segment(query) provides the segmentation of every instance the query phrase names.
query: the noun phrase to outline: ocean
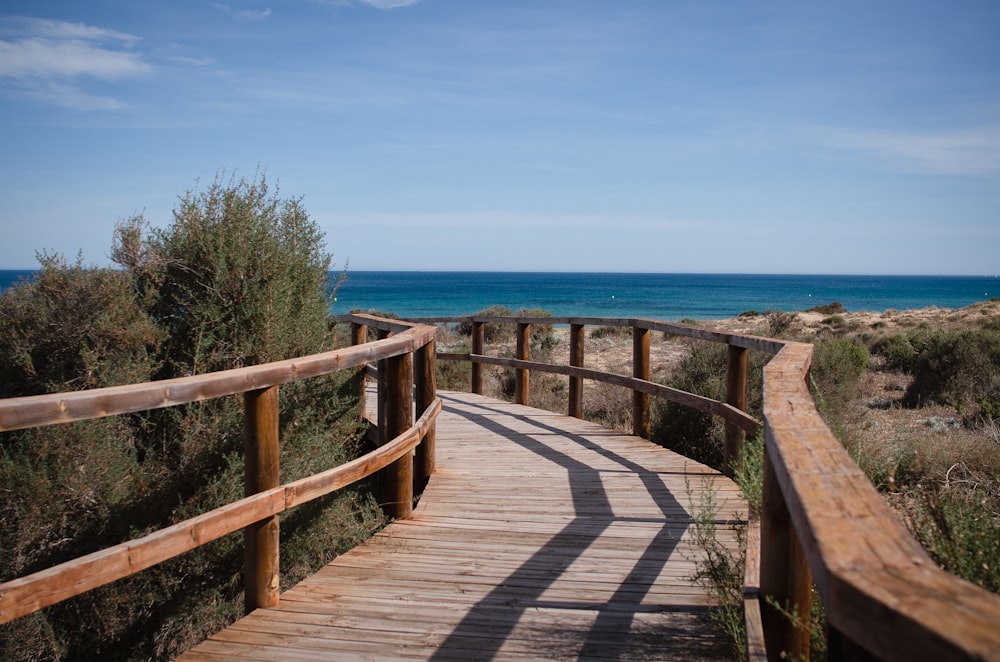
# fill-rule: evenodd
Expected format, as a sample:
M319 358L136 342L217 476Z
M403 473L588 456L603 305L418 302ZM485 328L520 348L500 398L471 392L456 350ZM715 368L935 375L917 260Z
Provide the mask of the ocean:
M543 309L557 316L642 317L665 320L730 318L748 310L796 311L837 301L850 311L879 311L931 307L957 308L1000 295L1000 280L995 276L906 276L578 273L353 271L335 293L333 312L371 311L392 312L402 317L457 316L475 313L496 304L514 310ZM34 271L0 271L0 291L22 278L30 278Z

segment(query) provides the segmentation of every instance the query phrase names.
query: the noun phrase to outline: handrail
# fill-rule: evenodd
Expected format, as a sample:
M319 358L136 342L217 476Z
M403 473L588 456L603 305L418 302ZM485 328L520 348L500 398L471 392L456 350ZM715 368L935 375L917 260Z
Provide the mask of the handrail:
M889 660L1000 659L1000 597L940 569L899 520L820 417L806 383L814 348L809 344L748 335L716 332L681 324L649 320L564 317L475 316L415 318L418 323L473 323L473 352L464 354L439 354L437 358L511 367L520 373L534 370L571 376L570 415L582 416L582 408L574 412L574 380L592 379L651 394L726 418L727 432L752 430L752 419L733 404L739 394L731 392L745 379L745 349L772 354L763 375L765 449L763 503L759 521L750 521L744 585L744 603L748 637L747 660L808 659L809 633L788 620L788 609L807 622L813 581L819 590L830 626L831 658L865 658L866 654ZM727 404L642 380L583 368L582 342L584 325L633 327L635 339L650 330L730 345ZM571 367L529 361L526 342L532 324L570 324ZM483 355L483 324L518 324L517 358L509 359ZM635 340L634 361L648 364L648 344ZM527 374L522 374L515 400L528 404ZM782 606L786 613L775 608L765 597ZM482 388L473 375L473 390ZM733 453L727 438L727 459Z
M470 360L474 368L488 363L511 366L518 372L517 400L527 404L531 369L570 375L572 413L584 379L597 379L632 389L637 432L641 430L649 395L686 399L696 407L727 418L727 453L731 432L738 441L749 424L739 411L740 387L745 388L746 352L752 350L774 355L764 369L764 481L759 540L751 527L744 596L750 641L748 659L808 658L808 638L764 597L801 614L810 606L813 582L819 588L829 622L833 657L876 656L885 659L1000 659L1000 597L939 569L894 514L821 419L805 383L812 358L812 345L747 335L721 333L675 323L633 319L468 316L461 318L419 318L412 324L473 322L473 352L438 358ZM338 317L351 323L355 343L364 343L369 326L385 337L368 345L300 359L178 380L68 394L0 401L0 422L5 430L97 417L245 392L249 409L262 405L281 383L379 361L379 434L386 443L371 455L293 483L268 487L241 500L145 537L0 585L0 623L90 589L91 577L119 578L245 526L256 535L280 512L382 469L394 468L402 517L412 502L408 490L421 481L400 463L433 444L433 423L441 404L433 394L434 328L361 315ZM649 330L728 344L730 348L727 403L712 401L649 382ZM633 328L633 377L583 369L583 327L589 323ZM527 353L531 324L571 324L570 367L531 362ZM484 323L517 323L517 358L500 359L483 354ZM264 417L252 424L249 438L273 436ZM415 372L419 421L409 421ZM247 568L258 584L271 585L273 576ZM260 568L276 573L276 560L265 559ZM432 452L423 465L434 468Z
M9 431L99 418L109 416L180 405L279 385L361 366L373 361L413 352L434 339L435 330L431 327L414 326L390 338L367 344L303 357L223 371L166 380L80 391L0 399L0 431ZM370 324L370 316L356 316Z
M762 516L761 591L779 601L808 610L808 589L814 581L823 597L829 624L844 640L842 648L857 646L882 659L913 660L1000 659L1000 597L950 574L938 567L905 527L819 416L805 382L812 355L812 345L788 343L764 369L764 407L766 448ZM792 656L809 643L787 629L784 617L765 608L764 623L770 656L779 645ZM786 534L780 523L791 520Z
M239 500L133 540L0 584L0 624L141 571L238 530L273 529L274 536L260 549L254 549L253 535L246 536L251 558L260 558L260 567L248 567L248 611L255 606L274 606L277 598L277 514L347 486L383 470L412 463L411 452L433 440L433 426L442 404L435 394L433 380L418 374L418 421L395 426L391 438L370 453L336 467L286 484L260 489ZM152 409L242 393L247 395L246 456L277 453L277 387L282 384L366 365L370 360L408 362L411 354L421 357L426 347L433 350L436 329L361 315L351 317L352 324L375 326L395 336L362 345L289 360L178 379L86 391L0 400L0 430L14 430ZM410 411L412 380L405 384L385 384L387 392L380 404ZM263 412L273 425L273 431L253 429L259 422L250 406L251 394L273 394L273 406ZM394 503L390 514L407 517L410 504ZM259 440L272 444L273 448L256 448ZM413 485L396 492L412 495ZM395 473L412 479L412 472L404 470ZM378 430L383 437L390 434L388 430ZM403 398L406 404L392 401Z

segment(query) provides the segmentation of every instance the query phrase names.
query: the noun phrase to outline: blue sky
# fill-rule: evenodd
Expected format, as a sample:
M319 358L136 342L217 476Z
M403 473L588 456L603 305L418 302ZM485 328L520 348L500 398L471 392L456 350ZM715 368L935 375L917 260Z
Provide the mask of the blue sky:
M229 0L225 2L99 0L51 2L7 0L0 13L0 268L34 268L34 252L44 249L106 265L115 221L141 211L153 225L167 225L179 195L211 182L219 171L252 177L260 167L285 196L296 196L324 230L336 265L354 270L393 269L799 273L996 274L1000 266L1000 3L993 0L822 3L652 0Z

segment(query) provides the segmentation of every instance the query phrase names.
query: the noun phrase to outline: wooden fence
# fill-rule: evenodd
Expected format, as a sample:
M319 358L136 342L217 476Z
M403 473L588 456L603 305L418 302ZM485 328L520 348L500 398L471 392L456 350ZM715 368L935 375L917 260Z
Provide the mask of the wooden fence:
M581 417L585 379L632 389L634 433L648 438L650 395L723 417L726 425L725 466L730 470L740 460L745 433L755 434L762 424L745 413L748 351L772 355L763 376L764 498L759 522L750 522L744 589L749 659L782 659L782 655L808 659L808 634L771 604L806 615L815 584L826 608L831 659L1000 659L1000 597L941 571L916 542L819 417L805 382L813 353L811 345L643 319L503 317L423 318L405 323L352 314L337 319L352 324L354 347L314 356L176 380L0 401L0 431L97 418L242 393L245 402L247 498L149 535L0 585L0 623L10 620L136 572L239 529L246 531L248 609L277 602L277 514L386 468L393 516L408 517L413 494L433 471L433 425L442 403L435 397L435 360L464 360L472 362L472 391L483 392L483 365L507 366L516 370L515 400L528 405L532 370L569 376L569 415ZM380 447L374 453L287 485L276 485L276 401L278 385L339 370L357 369L378 361ZM728 345L726 402L721 402L650 382L649 342L652 331ZM632 377L584 368L584 338L587 325L630 327L633 335ZM530 361L529 342L532 324L567 324L570 328L570 366ZM471 323L472 351L468 354L435 354L435 328L424 324ZM516 324L516 358L502 358L485 355L485 324ZM376 329L379 340L366 343L368 328ZM414 396L419 419L413 422Z
M787 613L795 613L800 623L808 623L813 589L818 589L828 619L829 658L835 660L955 660L1000 659L1000 597L941 570L908 531L819 416L807 385L813 345L747 335L719 333L693 326L642 319L471 316L459 318L419 318L410 321L429 324L466 323L473 329L471 354L439 354L437 359L472 361L472 391L482 393L484 364L516 369L515 401L529 403L530 370L570 376L568 415L581 417L585 378L632 389L634 434L649 437L649 395L655 396L722 417L726 424L724 466L729 474L740 460L745 433L755 434L759 423L745 413L748 351L759 351L772 356L763 373L763 422L765 441L762 512L749 523L744 588L744 609L750 660L809 659L809 630L793 623ZM728 345L726 402L720 402L650 382L649 335L653 331ZM586 325L631 327L633 336L632 378L583 368ZM530 361L529 343L531 324L561 324L570 326L569 367ZM516 359L484 355L485 324L516 324Z
M434 424L442 405L435 392L434 355L436 328L359 315L350 316L356 346L310 356L204 375L110 388L0 400L0 432L124 414L242 394L244 403L245 498L150 534L11 581L0 584L0 624L138 572L231 533L244 529L246 569L245 576L246 610L278 604L279 513L342 488L384 469L388 515L395 517L409 517L415 488L421 489L434 466L433 450ZM278 393L280 385L344 370L363 370L372 360L380 364L378 448L356 460L284 485L279 485ZM366 344L368 327L377 330L380 339ZM414 423L413 409L420 415Z

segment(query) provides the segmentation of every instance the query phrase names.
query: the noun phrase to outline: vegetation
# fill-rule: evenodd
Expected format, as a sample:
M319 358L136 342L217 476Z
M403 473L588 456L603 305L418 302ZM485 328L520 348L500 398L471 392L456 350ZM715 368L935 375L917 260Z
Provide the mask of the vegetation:
M119 270L91 268L43 254L37 279L8 290L0 300L0 388L4 397L93 388L210 372L323 351L334 346L327 319L329 258L321 234L296 199L282 199L262 177L215 182L205 191L188 193L180 202L168 229L150 228L140 215L118 224L112 253ZM223 398L180 407L0 435L0 580L24 575L143 534L239 498L243 492L241 403L238 398ZM0 627L0 659L164 659L172 657L242 613L242 544L238 533L116 583ZM281 396L282 481L292 480L353 458L361 446L358 400L349 387L347 374L283 386ZM297 509L282 519L282 583L292 583L381 526L381 516L366 486Z
M675 403L658 400L654 403L650 438L658 444L712 467L722 470L724 451L724 424L719 418ZM691 344L690 351L669 377L667 383L674 388L722 401L726 399L727 346L716 343L696 342ZM756 353L750 355L748 385L748 411L756 417L760 418L762 403L762 371L767 357Z

